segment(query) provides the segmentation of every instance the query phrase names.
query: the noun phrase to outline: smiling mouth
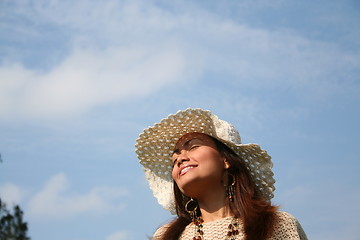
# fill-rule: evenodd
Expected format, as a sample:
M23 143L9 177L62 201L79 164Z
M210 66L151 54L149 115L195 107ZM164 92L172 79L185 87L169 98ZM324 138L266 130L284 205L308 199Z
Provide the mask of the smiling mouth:
M191 165L187 166L184 166L186 167L182 168L179 175L181 176L185 174L190 170L196 167L197 166Z

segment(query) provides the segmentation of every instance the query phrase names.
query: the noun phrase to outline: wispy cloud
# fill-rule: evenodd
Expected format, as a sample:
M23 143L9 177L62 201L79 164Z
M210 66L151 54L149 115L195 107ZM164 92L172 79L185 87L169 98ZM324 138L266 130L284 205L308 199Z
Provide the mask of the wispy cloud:
M64 218L86 213L103 213L114 210L119 212L125 205L122 198L128 194L127 190L121 188L101 187L96 187L92 189L87 193L83 194L72 194L70 190L70 182L64 174L61 173L54 176L48 181L46 183L43 189L37 193L35 195L30 201L28 205L28 212L30 216L52 218Z
M59 65L49 72L41 73L24 67L18 64L0 67L0 90L3 96L0 106L0 114L4 117L58 117L84 112L90 108L129 97L142 96L178 79L184 70L185 60L180 51L163 48L158 50L143 48L110 48L105 51L99 51L92 49L76 50Z
M3 202L4 202L8 204L20 204L26 194L26 191L20 187L14 184L10 183L6 183L0 186L0 196Z
M119 232L115 232L109 235L106 239L107 240L124 240L129 239L129 234L125 231L117 231Z
M244 19L237 21L209 10L199 9L190 4L176 3L177 8L144 1L113 1L104 3L83 1L42 1L8 4L8 13L5 17L12 22L11 13L27 19L34 24L30 27L26 22L16 21L16 29L32 29L25 31L19 30L8 38L25 39L31 34L29 44L2 57L0 68L0 93L2 97L0 105L0 117L5 118L54 118L71 116L85 112L95 107L133 97L141 97L177 82L192 79L201 79L214 73L233 77L222 81L236 81L235 86L248 85L259 88L269 88L282 87L299 93L305 90L309 93L306 97L325 98L338 91L351 91L357 94L360 90L351 74L359 69L360 55L356 52L346 51L335 43L310 39L291 29L265 29L252 27ZM45 45L40 59L36 59L39 42L50 39L59 45ZM62 52L60 59L47 68L43 66L48 61L52 62L52 53ZM27 54L33 62L40 62L32 67L24 62L22 56ZM16 60L10 60L12 55L20 55ZM28 45L35 45L34 49L29 49ZM56 29L56 35L50 29Z

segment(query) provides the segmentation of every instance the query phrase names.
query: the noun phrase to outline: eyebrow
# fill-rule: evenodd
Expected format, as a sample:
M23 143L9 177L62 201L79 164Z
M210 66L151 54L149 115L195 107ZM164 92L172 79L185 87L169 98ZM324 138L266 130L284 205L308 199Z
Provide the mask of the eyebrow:
M183 145L184 147L185 145L185 147L189 145L191 141L196 140L200 140L201 142L205 142L200 138L195 138L197 137L193 138L192 138L186 141ZM179 150L179 148L175 148L177 149L174 149L173 154L178 152Z

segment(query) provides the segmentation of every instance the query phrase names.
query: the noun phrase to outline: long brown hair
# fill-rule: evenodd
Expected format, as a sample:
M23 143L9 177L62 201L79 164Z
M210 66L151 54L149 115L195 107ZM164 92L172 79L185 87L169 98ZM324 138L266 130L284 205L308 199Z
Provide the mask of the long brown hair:
M213 138L219 151L226 159L230 165L228 172L236 178L234 201L227 201L227 204L232 214L243 221L246 240L264 240L272 234L275 217L275 213L278 207L274 206L261 195L251 178L248 170L245 166L242 159L223 143L214 138ZM161 238L163 240L178 240L187 225L192 221L189 213L185 211L185 204L190 198L182 194L176 183L174 181L174 193L177 217L171 222ZM201 214L198 208L198 217Z

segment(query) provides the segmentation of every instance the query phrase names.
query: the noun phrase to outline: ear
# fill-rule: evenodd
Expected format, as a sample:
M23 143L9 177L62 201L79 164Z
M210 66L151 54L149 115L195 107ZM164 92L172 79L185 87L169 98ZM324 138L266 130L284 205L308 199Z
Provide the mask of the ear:
M231 166L228 160L226 159L224 159L224 169L229 169Z

